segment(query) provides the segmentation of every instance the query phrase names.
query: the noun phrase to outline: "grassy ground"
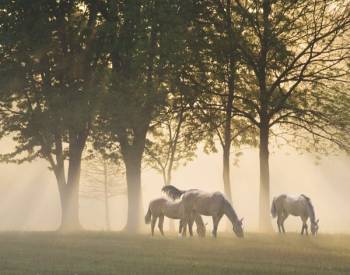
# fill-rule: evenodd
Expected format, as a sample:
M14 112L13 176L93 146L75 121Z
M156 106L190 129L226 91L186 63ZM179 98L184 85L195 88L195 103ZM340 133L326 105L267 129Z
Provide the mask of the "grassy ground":
M208 237L203 240L197 238L189 239L183 239L173 236L163 238L159 236L153 237L142 235L135 237L120 233L89 233L62 235L55 233L1 233L0 238L0 274L129 274L214 274L331 274L350 274L350 235L320 235L314 239L292 234L284 236L270 235L248 234L245 239L238 239L233 236L220 234L217 241Z

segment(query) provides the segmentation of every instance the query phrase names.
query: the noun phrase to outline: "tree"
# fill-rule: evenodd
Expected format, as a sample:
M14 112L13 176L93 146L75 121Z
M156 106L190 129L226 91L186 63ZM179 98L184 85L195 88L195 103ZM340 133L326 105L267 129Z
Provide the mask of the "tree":
M159 172L162 176L164 185L169 185L172 181L172 174L180 165L184 165L189 161L193 160L199 139L198 134L196 134L196 130L198 130L198 124L194 120L192 110L184 105L185 104L182 94L179 99L172 98L172 104L168 102L168 107L165 114L161 115L159 126L151 131L147 140L145 160L147 165Z
M270 131L272 127L286 121L292 124L291 120L303 121L306 116L316 117L319 113L303 107L310 107L306 104L298 104L308 102L305 91L313 91L310 86L323 80L334 81L343 76L343 72L338 65L346 56L343 51L348 47L342 36L348 29L350 24L349 5L348 1L272 1L268 0L258 1L245 1L235 0L235 9L240 16L245 18L246 27L241 34L236 33L236 39L245 64L255 78L254 83L250 83L248 93L243 97L238 99L244 108L237 110L243 116L247 118L259 129L260 135L259 155L260 159L260 229L265 230L272 230L269 215L270 178L269 159L269 143Z
M181 93L178 98L171 96L169 100L164 114L161 114L159 118L159 126L150 131L147 141L145 151L145 161L148 166L154 169L162 175L164 185L170 185L172 182L172 176L174 171L181 165L186 165L186 163L193 160L198 143L200 139L198 133L199 125L195 121L192 109L185 105L184 99ZM174 221L170 219L170 230L175 231Z
M124 172L122 168L113 160L108 159L100 154L94 156L87 158L85 162L83 162L82 173L82 184L80 192L80 196L85 198L98 200L104 202L105 222L106 228L109 232L111 230L110 221L110 215L109 200L114 197L125 194L126 192L125 184L124 179Z
M97 94L101 77L101 60L99 55L96 31L98 29L97 12L88 1L30 1L2 1L0 7L0 37L1 42L0 51L0 66L1 74L0 79L1 99L1 137L10 136L16 143L15 151L2 156L2 161L21 163L39 158L46 159L55 175L61 203L62 214L60 230L73 230L80 229L78 200L81 158L94 117L97 101Z
M166 96L172 92L169 83L178 76L177 70L182 66L186 50L185 44L187 32L187 19L186 10L181 7L181 1L170 0L166 1L153 0L155 1L122 1L108 6L102 13L105 21L103 25L104 29L105 50L109 58L109 81L99 118L100 139L105 141L103 147L118 143L125 165L128 190L128 215L126 229L131 232L139 231L142 220L141 193L141 165L148 131L153 127L152 122L155 121L161 110L166 104Z
M196 35L192 42L191 47L193 54L196 58L194 65L200 73L199 77L190 73L187 74L189 80L201 93L197 100L196 109L199 109L199 118L206 127L206 142L205 151L216 151L215 143L218 139L222 149L223 179L225 196L231 201L232 200L230 176L231 156L231 151L233 143L238 148L241 144L251 143L254 138L253 127L249 124L245 118L237 117L234 108L235 103L234 98L245 92L244 81L241 80L243 75L241 57L235 35L244 29L244 25L241 18L234 13L231 1L208 0L197 3L196 9L197 11L194 22L194 32Z

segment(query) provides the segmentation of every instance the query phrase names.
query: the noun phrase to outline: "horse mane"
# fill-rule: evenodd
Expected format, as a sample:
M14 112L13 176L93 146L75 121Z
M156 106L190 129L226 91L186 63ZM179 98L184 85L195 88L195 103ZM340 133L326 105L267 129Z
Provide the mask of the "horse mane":
M169 197L173 200L175 200L181 197L183 193L187 192L186 191L180 190L174 186L172 185L165 185L161 190Z
M310 201L310 198L307 196L303 194L300 195L303 197L308 201Z
M282 198L286 199L287 197L287 195L286 194L282 194L278 197L276 198Z
M315 222L315 214L314 207L312 203L310 198L307 196L303 194L300 195L306 200L309 212L310 220L313 222Z

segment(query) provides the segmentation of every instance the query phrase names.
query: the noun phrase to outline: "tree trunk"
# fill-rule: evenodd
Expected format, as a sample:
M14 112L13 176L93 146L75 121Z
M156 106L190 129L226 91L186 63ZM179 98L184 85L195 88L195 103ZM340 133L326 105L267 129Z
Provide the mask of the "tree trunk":
M107 195L105 198L105 217L106 229L107 231L111 231L110 218L109 202L109 199Z
M164 177L165 181L164 179L164 185L170 185L171 183L171 172L172 171L168 170L167 176ZM169 219L169 231L172 232L176 232L177 230L175 226L175 223L173 219Z
M233 30L233 26L231 10L231 0L226 0L226 32L228 36L229 40L228 65L229 70L228 73L228 91L227 100L225 108L225 123L224 132L223 155L223 173L224 191L227 198L232 203L232 197L230 175L230 154L232 138L232 129L231 125L232 121L232 113L234 96L235 88L236 64L236 56L237 48L234 41Z
M232 202L231 184L230 177L230 146L224 146L223 149L223 173L224 191L225 195L230 202Z
M143 210L142 204L141 183L141 167L142 155L134 155L125 161L126 171L127 189L128 201L128 212L126 230L131 233L135 233L140 231L143 224L143 216L142 218Z
M68 185L67 184L60 188L61 214L61 224L59 228L60 231L75 231L82 230L79 220L79 201L78 197L79 191L76 183Z
M82 230L79 220L79 186L81 167L82 146L78 144L72 144L71 142L69 150L69 161L67 181L65 184L64 175L64 171L60 171L59 174L58 183L61 202L62 215L61 218L61 224L59 230L62 231L73 231Z
M269 163L269 127L268 123L263 118L260 127L260 144L259 148L260 166L260 187L259 210L259 227L262 232L271 232L272 230L271 220L270 213L270 186Z
M106 163L104 163L104 193L105 211L105 220L106 230L109 231L111 230L110 222L109 205L108 185L107 167Z
M224 191L227 198L232 203L231 183L230 178L230 154L232 138L232 132L231 134L232 129L231 125L232 117L233 100L234 92L234 74L234 68L231 68L231 73L229 77L229 84L228 82L229 89L227 99L225 114L224 140L222 145L223 149L223 173ZM230 62L234 62L232 59Z
M139 124L139 127L133 129L134 134L132 144L129 140L126 129L119 131L118 134L121 152L125 166L127 187L128 207L127 222L125 230L130 233L135 233L140 232L144 224L142 200L141 183L141 167L143 154L145 149L146 137L150 122L150 120L145 119L144 124Z
M224 190L224 194L231 204L232 202L231 184L230 177L230 150L231 144L229 143L228 145L224 144L223 149L223 176ZM227 221L225 226L225 230L226 232L230 232L232 230L232 226L230 221Z

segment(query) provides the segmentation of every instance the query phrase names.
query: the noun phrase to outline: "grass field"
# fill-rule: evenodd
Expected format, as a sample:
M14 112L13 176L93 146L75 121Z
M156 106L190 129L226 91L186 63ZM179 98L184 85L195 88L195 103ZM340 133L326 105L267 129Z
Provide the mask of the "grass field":
M350 235L320 235L316 238L304 237L294 234L284 236L272 235L248 234L245 239L238 239L233 236L220 234L217 241L208 237L202 240L197 238L189 239L183 239L173 236L163 238L159 236L153 238L145 235L135 236L119 233L88 233L63 235L56 233L0 233L0 274L127 274L214 274L350 274Z

